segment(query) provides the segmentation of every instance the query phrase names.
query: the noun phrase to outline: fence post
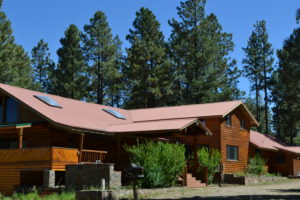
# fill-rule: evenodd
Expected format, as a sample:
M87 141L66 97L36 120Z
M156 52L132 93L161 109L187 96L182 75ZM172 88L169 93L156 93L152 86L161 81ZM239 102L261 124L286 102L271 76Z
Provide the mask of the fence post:
M185 165L183 169L183 176L182 174L183 182L183 186L187 186L187 165Z

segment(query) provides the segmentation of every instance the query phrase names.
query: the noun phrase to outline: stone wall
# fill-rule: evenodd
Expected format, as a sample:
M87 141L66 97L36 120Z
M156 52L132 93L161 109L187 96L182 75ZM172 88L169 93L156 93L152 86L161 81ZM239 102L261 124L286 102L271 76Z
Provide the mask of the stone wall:
M66 175L65 180L66 188L69 189L77 189L75 190L83 189L87 189L92 187L99 188L101 187L101 179L105 179L105 182L106 188L117 188L121 187L121 172L115 171L114 169L114 165L112 164L106 163L102 163L100 164L85 164L67 165L66 168Z
M264 183L268 182L272 182L274 181L288 179L285 177L267 176L237 176L233 174L225 174L224 179L225 183L232 184L249 185Z

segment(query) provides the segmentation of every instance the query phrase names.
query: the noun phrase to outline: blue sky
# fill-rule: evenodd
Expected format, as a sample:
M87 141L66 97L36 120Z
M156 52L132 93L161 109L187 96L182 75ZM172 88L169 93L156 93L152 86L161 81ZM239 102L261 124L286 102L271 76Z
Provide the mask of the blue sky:
M65 29L71 24L75 24L81 29L86 24L96 11L100 10L106 13L109 23L114 35L118 35L123 42L124 49L129 45L125 38L128 31L132 26L136 11L141 7L146 7L152 10L161 24L161 29L167 39L171 31L167 21L172 18L177 18L177 12L176 8L181 0L83 0L3 0L3 9L12 23L15 38L17 43L21 45L29 52L37 43L40 39L44 39L49 45L53 60L57 60L56 50L60 47L59 39L63 37ZM230 55L238 61L238 66L242 68L241 61L244 56L242 48L246 46L248 38L256 21L263 19L267 21L267 27L270 37L270 41L275 49L281 48L283 42L292 32L296 26L295 15L296 9L300 7L300 0L295 0L208 0L206 10L207 13L215 12L225 32L233 33L233 40L235 44L235 51ZM239 87L249 93L249 83L245 78L241 78Z

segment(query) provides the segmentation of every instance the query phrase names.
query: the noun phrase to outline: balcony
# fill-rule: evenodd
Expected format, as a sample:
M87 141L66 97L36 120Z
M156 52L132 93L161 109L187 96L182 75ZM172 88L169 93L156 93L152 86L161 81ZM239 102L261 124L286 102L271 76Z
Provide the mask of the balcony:
M108 153L105 151L83 150L76 149L57 147L42 147L40 148L34 148L12 149L6 149L0 150L0 168L8 168L31 169L41 169L64 170L66 165L71 164L76 164L80 162L85 162L94 163L97 159L104 163L105 155Z

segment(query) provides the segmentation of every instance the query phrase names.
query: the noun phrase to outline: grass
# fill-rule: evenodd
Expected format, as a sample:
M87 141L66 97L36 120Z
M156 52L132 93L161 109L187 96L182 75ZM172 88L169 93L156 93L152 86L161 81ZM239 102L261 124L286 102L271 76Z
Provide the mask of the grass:
M75 192L64 192L60 194L54 194L48 195L43 197L39 196L37 192L30 192L32 193L24 194L18 193L14 193L11 197L5 196L4 196L0 194L0 200L75 200Z

